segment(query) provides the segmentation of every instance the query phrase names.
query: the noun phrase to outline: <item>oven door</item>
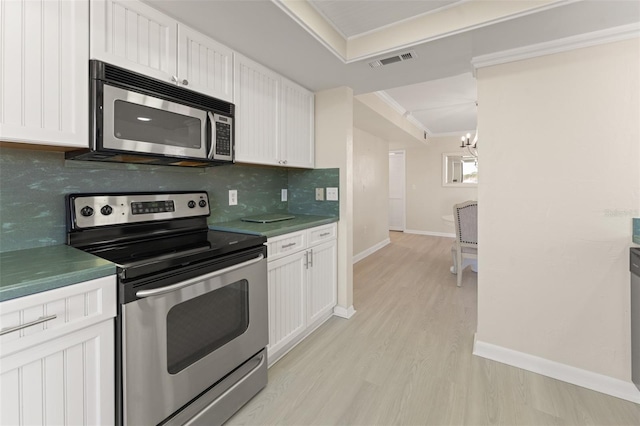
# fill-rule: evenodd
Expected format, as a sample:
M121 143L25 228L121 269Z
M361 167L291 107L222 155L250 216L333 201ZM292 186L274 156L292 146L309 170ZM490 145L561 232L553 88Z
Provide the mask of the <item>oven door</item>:
M94 79L99 95L95 100L99 105L94 110L97 115L96 122L98 126L97 141L103 149L148 154L199 159L207 159L209 148L208 138L209 116L206 111L156 97L116 87Z
M140 299L122 306L122 395L123 424L128 425L150 425L159 423L222 379L266 346L268 342L267 287L266 259L259 252L242 263L163 287L136 291Z

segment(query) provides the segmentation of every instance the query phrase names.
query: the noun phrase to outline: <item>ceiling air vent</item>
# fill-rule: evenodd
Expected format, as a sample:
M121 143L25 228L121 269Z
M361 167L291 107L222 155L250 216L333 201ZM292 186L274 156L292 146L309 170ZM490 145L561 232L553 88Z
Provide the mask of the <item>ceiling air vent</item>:
M414 50L407 52L389 57L369 62L370 67L375 68L410 59L416 58L417 55Z

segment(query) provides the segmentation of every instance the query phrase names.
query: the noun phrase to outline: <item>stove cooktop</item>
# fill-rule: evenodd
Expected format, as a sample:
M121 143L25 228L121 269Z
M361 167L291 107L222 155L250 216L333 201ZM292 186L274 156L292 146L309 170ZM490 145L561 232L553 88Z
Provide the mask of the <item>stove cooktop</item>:
M119 265L119 277L128 279L192 263L215 259L256 247L261 247L266 241L266 237L257 235L220 231L207 231L139 241L96 247L85 251Z

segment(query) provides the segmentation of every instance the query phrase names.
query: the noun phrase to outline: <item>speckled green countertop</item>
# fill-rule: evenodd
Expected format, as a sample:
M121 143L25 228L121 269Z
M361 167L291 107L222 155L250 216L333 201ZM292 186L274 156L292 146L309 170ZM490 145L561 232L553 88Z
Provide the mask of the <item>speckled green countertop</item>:
M209 224L209 229L253 234L266 236L268 238L335 222L339 221L339 217L307 215L294 215L293 219L269 223L262 223L246 222L239 220Z
M116 273L116 266L112 263L69 246L60 245L4 252L0 253L0 302L98 278L111 275Z

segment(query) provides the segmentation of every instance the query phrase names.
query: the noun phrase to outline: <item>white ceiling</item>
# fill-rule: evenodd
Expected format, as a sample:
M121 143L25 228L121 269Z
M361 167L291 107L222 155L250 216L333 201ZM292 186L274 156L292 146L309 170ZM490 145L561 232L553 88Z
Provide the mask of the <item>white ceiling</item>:
M530 0L545 5L529 12L510 15L497 19L486 18L484 22L397 46L395 51L386 47L354 61L346 60L327 48L321 36L290 13L285 6L293 0L143 0L155 7L313 91L345 86L351 87L356 95L384 90L395 101L397 108L406 111L433 135L471 131L476 127L476 82L471 76L471 61L473 57L619 26L640 22L640 0ZM390 26L397 27L410 23L412 14L421 14L431 18L441 12L456 12L457 7L477 5L481 8L499 8L510 3L503 0L474 0L452 1L424 0L382 0L352 1L309 0L312 4L348 42L360 40ZM368 62L404 52L410 49L416 52L418 58L372 69Z

